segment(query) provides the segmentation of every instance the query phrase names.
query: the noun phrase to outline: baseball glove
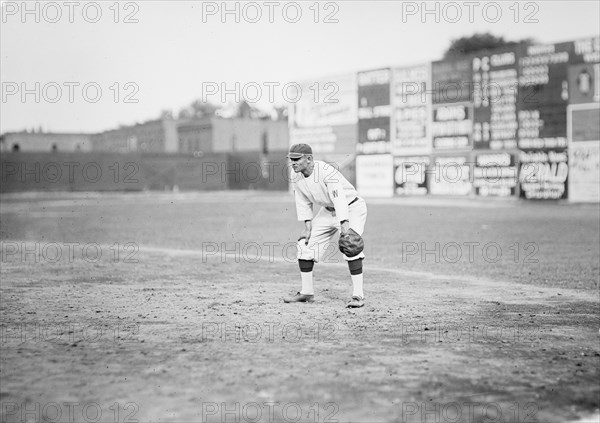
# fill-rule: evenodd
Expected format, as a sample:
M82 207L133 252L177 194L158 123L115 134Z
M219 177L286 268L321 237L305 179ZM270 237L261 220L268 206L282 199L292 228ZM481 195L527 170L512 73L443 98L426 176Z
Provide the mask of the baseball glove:
M350 228L347 234L340 236L339 243L339 249L345 256L349 257L353 257L361 253L364 249L364 242L362 237L356 232Z

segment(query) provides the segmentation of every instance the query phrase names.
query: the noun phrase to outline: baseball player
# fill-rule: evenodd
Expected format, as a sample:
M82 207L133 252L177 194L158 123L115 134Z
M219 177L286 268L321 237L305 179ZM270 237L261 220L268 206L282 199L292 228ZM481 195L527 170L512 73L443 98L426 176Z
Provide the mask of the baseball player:
M322 259L328 244L340 229L342 238L354 233L359 239L363 232L366 220L367 210L365 201L359 197L353 185L334 167L322 161L313 159L312 148L307 144L296 144L291 147L287 156L295 173L292 178L298 220L304 222L305 226L298 243L298 260L301 274L302 288L294 297L283 299L286 303L314 301L313 274L314 263ZM349 267L353 288L352 297L346 307L356 308L364 306L363 280L362 270L364 255L361 248L360 254L350 257L343 255ZM321 206L313 217L313 205Z

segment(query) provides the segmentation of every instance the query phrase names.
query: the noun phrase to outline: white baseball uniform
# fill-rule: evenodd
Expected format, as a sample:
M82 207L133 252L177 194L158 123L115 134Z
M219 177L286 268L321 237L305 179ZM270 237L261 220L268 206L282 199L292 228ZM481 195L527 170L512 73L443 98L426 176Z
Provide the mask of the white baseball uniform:
M312 174L306 178L302 173L295 173L292 177L292 186L294 191L298 221L312 220L312 229L308 246L302 239L299 243L298 259L319 261L331 257L337 248L337 243L327 251L333 237L340 229L340 221L349 220L349 226L360 235L363 233L367 215L367 209L365 201L359 197L355 188L335 167L319 160L315 160ZM364 251L353 257L343 257L348 261L364 258ZM313 205L321 206L313 218Z

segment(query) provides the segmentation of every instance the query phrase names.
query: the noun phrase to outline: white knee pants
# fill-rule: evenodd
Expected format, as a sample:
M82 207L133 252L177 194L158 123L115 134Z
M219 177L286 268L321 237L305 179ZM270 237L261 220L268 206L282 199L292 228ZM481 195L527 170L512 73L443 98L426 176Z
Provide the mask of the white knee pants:
M340 223L338 218L334 213L322 207L312 221L312 230L308 245L305 244L304 238L298 242L298 259L307 260L312 260L318 262L331 257L337 249L338 239L333 239L340 229ZM349 205L349 226L360 235L363 235L367 214L366 202L360 197L353 204ZM344 255L344 260L349 261L364 258L364 251L358 255L353 257L348 257Z

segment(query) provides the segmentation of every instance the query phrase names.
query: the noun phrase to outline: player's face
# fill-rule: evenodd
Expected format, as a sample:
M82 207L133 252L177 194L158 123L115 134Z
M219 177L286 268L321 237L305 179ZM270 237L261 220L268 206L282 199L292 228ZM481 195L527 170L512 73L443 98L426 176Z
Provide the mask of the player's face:
M309 159L307 155L303 155L302 157L297 159L295 158L290 158L292 169L297 173L301 172L307 169L309 161Z

